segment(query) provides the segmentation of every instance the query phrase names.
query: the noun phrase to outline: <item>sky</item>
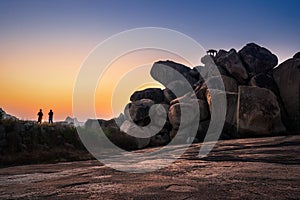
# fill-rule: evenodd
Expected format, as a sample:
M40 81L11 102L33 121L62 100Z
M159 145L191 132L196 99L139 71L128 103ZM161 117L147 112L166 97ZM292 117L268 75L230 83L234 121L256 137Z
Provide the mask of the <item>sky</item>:
M72 107L72 96L74 84L78 73L82 64L89 54L97 45L113 35L129 29L145 27L162 27L178 31L187 35L195 40L206 49L223 49L228 50L232 48L241 49L246 43L254 42L269 49L278 56L281 62L291 57L300 50L299 1L285 0L255 0L247 1L231 0L223 1L219 0L209 1L188 0L184 1L173 0L153 1L139 0L75 1L61 0L45 1L0 0L0 78L1 82L0 87L1 94L0 105L5 111L22 119L36 120L38 111L41 107L46 114L51 108L54 112L54 120L63 120L68 116L73 116ZM129 101L130 92L146 87L160 87L157 83L153 82L142 85L136 88L132 88L118 96L119 101L111 100L111 90L117 87L111 79L112 85L106 88L104 93L99 87L95 95L95 105L97 112L97 117L109 119L122 111L122 106ZM151 63L160 59L172 59L177 61L176 56L166 53L148 51L149 55L144 54L138 54L127 59L120 59L113 67L111 74L127 69L126 66L132 66L140 63L133 60L143 57L144 62ZM137 77L143 73L149 73L149 70L139 71ZM112 103L116 109L112 112Z

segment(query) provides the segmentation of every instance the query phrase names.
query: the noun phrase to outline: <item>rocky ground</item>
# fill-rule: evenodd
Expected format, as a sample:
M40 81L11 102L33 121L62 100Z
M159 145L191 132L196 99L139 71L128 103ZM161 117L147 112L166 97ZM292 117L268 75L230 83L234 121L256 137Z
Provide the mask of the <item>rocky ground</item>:
M90 161L72 162L53 164L27 165L0 169L0 199L191 199L299 199L300 193L300 136L283 136L276 137L220 141L208 156L199 160L197 156L201 144L194 144L183 156L170 166L151 173L137 174L117 171L102 165L96 160ZM151 165L159 165L159 160L154 159L149 161ZM181 146L173 146L174 150ZM154 149L145 149L149 151Z

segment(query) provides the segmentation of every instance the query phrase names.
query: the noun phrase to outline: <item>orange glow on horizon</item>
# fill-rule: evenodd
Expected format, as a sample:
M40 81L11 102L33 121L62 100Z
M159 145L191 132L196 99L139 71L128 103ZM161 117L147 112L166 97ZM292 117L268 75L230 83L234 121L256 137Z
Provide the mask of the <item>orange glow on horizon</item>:
M0 103L0 107L8 113L24 120L37 120L36 114L42 107L44 114L44 118L47 119L49 110L53 108L54 114L54 121L64 120L68 116L72 116L72 94L73 84L78 70L82 61L88 52L88 47L82 48L83 50L76 50L75 48L71 51L68 46L63 46L56 43L45 43L38 45L36 41L14 41L0 50L0 66L1 70L0 77L1 82L0 87L1 94Z
M189 66L188 62L182 58L178 56L168 52L160 50L147 49L147 50L134 51L128 54L122 56L113 62L108 68L102 76L97 87L95 95L95 105L97 118L106 118L106 119L118 116L123 110L126 104L130 102L129 98L134 91L140 90L153 87L164 88L161 84L153 79L150 75L150 70L153 63L159 60L171 60L185 64Z
M52 109L54 113L54 121L59 121L63 120L68 116L72 116L72 97L74 82L81 64L87 55L90 48L86 48L86 51L71 51L74 53L65 53L70 49L58 49L54 50L48 49L40 50L38 46L33 46L28 51L26 46L16 50L12 47L6 51L1 50L0 61L1 72L0 77L1 81L0 90L1 91L0 106L8 113L24 120L37 120L37 113L41 107L44 113L43 119L47 120L49 110ZM152 87L163 87L150 77L150 67L155 61L168 59L183 63L188 64L185 60L175 55L163 51L153 50L143 50L125 55L114 61L104 74L99 83L100 86L104 85L106 87L97 87L95 95L95 104L97 117L108 119L118 115L129 101L129 97L134 91ZM134 76L129 82L123 83L128 73ZM135 68L147 65L142 69L136 71ZM139 82L143 84L135 85L135 82ZM111 99L115 95L118 99ZM131 86L128 90L125 85ZM119 90L125 87L123 91ZM121 88L119 84L123 84Z

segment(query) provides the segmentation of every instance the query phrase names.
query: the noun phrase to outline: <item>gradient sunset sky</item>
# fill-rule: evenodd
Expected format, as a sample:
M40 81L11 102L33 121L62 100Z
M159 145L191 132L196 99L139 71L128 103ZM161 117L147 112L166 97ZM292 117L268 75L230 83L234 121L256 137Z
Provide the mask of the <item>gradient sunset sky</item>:
M92 49L98 44L114 34L130 29L142 27L160 27L172 29L183 33L194 39L206 49L227 49L234 48L238 50L247 43L254 42L269 49L278 56L281 62L293 56L300 48L300 11L300 1L257 0L245 1L234 0L222 1L218 0L210 1L189 0L185 1L170 0L154 1L139 0L75 1L57 0L49 1L36 1L0 0L0 65L1 69L0 78L1 82L0 87L0 105L5 111L22 119L36 119L36 114L41 107L46 115L52 108L55 114L54 120L63 120L68 116L72 116L72 95L74 82L81 65ZM111 111L110 88L106 88L106 92L96 97L97 117L104 118L109 118L116 114ZM180 62L173 55L148 51L149 55L138 55L139 57L144 56L147 62L151 63L160 59L170 59ZM132 58L117 61L112 75L129 65L136 65L140 63ZM124 92L117 107L121 109L131 94ZM148 84L153 86L154 82ZM141 88L146 86L141 84Z

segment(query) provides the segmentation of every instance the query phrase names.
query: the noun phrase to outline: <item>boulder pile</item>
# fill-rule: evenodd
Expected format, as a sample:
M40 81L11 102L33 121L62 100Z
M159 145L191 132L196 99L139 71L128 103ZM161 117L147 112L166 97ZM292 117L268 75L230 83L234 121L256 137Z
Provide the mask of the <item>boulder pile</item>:
M214 117L212 111L218 108L214 103L218 102L227 108L220 139L228 139L250 137L268 136L300 133L300 58L299 53L278 66L278 58L269 50L251 42L238 51L234 49L228 51L219 50L215 56L207 55L201 59L203 66L196 66L192 68L172 61L159 61L154 63L151 70L151 76L164 85L165 89L151 88L134 92L130 98L130 102L125 108L122 120L118 119L120 131L132 135L131 131L138 130L138 127L147 127L154 130L160 129L157 133L148 138L134 139L138 144L138 148L143 148L147 146L159 146L169 143L177 134L181 134L178 141L185 143L190 139L202 142ZM196 137L189 138L195 124L197 124ZM221 95L226 95L226 102L217 101Z

